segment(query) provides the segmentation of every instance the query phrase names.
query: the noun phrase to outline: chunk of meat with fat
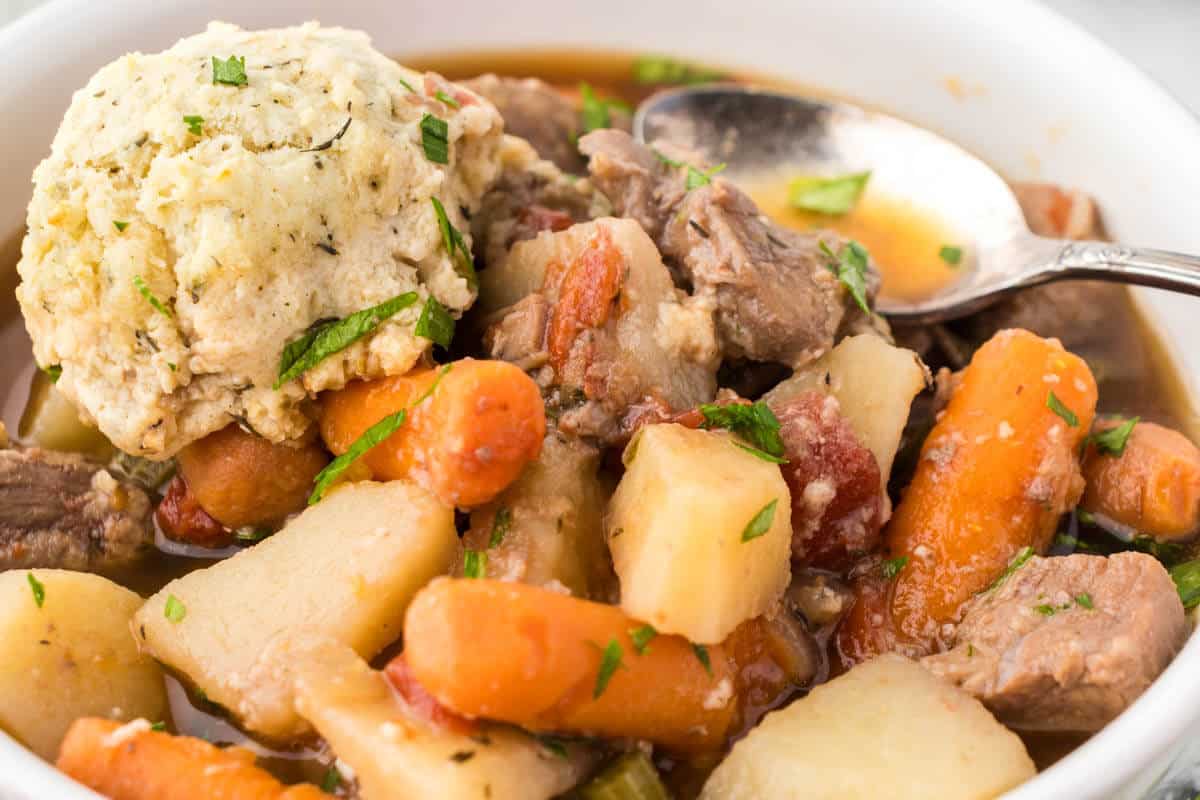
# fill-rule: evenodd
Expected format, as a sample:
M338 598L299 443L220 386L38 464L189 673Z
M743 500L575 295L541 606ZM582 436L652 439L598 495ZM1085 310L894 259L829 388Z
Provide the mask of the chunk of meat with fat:
M490 308L484 340L492 356L514 362L533 372L546 392L549 408L557 415L559 430L611 442L620 440L649 405L665 415L680 412L712 399L716 389L717 348L711 313L703 304L681 299L649 236L632 220L605 218L516 244L506 260L481 273L482 296Z
M955 632L953 649L921 660L928 669L979 698L1005 724L1016 729L1052 731L1096 731L1120 714L1153 682L1184 644L1189 629L1172 579L1158 561L1144 553L1124 552L1107 557L1078 554L1064 557L1032 558L996 588L979 595L968 605L964 619Z
M34 449L0 449L0 569L42 567L101 572L129 566L153 549L153 538L149 499L140 488L119 480L99 464L90 463L79 455Z
M580 139L580 150L590 157L589 172L595 186L610 199L618 216L635 218L656 241L664 257L696 296L711 296L716 307L717 325L725 355L799 366L827 352L844 322L853 318L854 301L833 272L820 244L837 251L844 244L834 233L805 234L772 223L746 194L721 178L688 191L683 169L671 166L622 131L601 130ZM872 296L879 282L873 268L867 276Z
M859 440L850 424L842 415L836 397L811 390L791 398L774 409L780 421L787 463L780 466L792 496L793 558L806 565L831 570L844 570L853 559L877 549L883 516L880 469L873 454Z

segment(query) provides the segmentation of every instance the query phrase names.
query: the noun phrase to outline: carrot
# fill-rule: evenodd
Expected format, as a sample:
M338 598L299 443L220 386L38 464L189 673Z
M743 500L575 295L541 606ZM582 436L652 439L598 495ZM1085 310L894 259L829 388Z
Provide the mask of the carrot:
M219 523L201 507L182 475L175 475L168 484L162 500L155 511L155 519L165 536L170 539L208 548L217 548L231 545L235 538L234 532Z
M635 644L634 631L649 630L616 607L574 598L534 586L483 579L441 579L430 584L415 597L405 616L405 657L414 677L441 704L462 715L505 721L536 731L556 731L646 739L677 751L694 752L720 748L735 717L737 704L733 686L735 664L721 644L697 650L682 637L664 634Z
M378 480L412 479L450 505L470 508L490 501L520 475L526 464L538 457L545 432L544 409L539 388L520 368L504 362L464 359L440 368L416 371L406 375L354 383L323 396L320 429L325 442L335 454L344 453L367 428L392 413L409 408L407 420L392 436L368 452L362 460Z
M1153 423L1139 422L1133 426L1120 455L1103 451L1094 443L1089 446L1083 465L1086 488L1081 505L1086 511L1106 517L1156 539L1167 541L1190 538L1200 527L1200 450L1183 434ZM1120 425L1120 420L1097 423L1097 431L1105 431Z
M62 744L57 762L58 768L77 781L113 800L325 800L329 797L312 784L285 786L264 770L255 765L255 756L251 751L238 747L220 749L202 740L152 731L145 720L127 724L99 718L80 718L72 724Z
M1024 547L1042 553L1050 543L1060 516L1074 506L1083 490L1077 454L1094 416L1098 391L1085 361L1065 351L1057 340L1046 340L1024 330L1000 331L976 352L950 402L925 442L914 478L904 493L883 539L892 559L878 568L892 575L867 576L858 583L862 589L883 577L886 603L866 597L844 623L839 642L842 652L865 657L878 652L879 643L893 641L916 651L931 647L943 624L956 620L962 604L994 582ZM882 625L894 628L889 632L874 630Z
M330 459L318 442L276 444L232 424L185 447L178 455L179 468L192 494L206 513L227 528L270 525L304 508L314 478Z

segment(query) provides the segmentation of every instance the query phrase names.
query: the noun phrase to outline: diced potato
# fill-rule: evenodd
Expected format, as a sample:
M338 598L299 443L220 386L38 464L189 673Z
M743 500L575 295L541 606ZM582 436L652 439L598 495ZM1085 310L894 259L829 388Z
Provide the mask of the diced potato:
M347 645L368 658L399 637L404 611L416 591L451 565L457 541L452 511L423 490L404 482L347 484L298 516L275 535L226 560L173 581L148 600L135 619L139 635L150 654L189 678L213 701L229 709L247 728L271 738L291 738L309 730L291 706L290 684L281 667L262 656L267 643L280 634L308 627ZM185 610L183 618L173 622L165 616L169 597Z
M48 569L31 570L11 570L0 574L0 726L42 757L52 761L70 724L79 717L94 716L126 721L141 717L153 720L165 720L167 703L162 672L152 659L139 653L129 622L143 601L133 592L94 574ZM30 573L42 588L43 606L38 607Z
M647 621L661 632L680 634L696 643L711 644L723 641L739 624L768 610L779 598L790 581L791 499L779 467L744 450L725 432L689 429L673 423L644 427L625 450L626 471L610 504L607 535L621 589L621 607L633 617ZM746 540L752 520L769 517L771 522L765 532ZM774 502L773 515L767 509Z
M550 751L533 737L511 727L483 726L477 735L467 736L434 726L414 714L388 685L382 673L376 672L346 647L308 641L294 649L297 706L339 757L354 770L363 797L372 800L409 800L413 798L437 798L441 800L546 800L568 790L581 780L596 759L588 747L568 744L565 757Z
M76 408L55 386L46 374L39 370L34 373L30 389L30 394L18 428L18 434L40 447L51 450L81 453L92 457L99 461L106 461L112 456L114 449L110 442L94 427L82 421Z
M848 420L861 441L875 456L880 468L882 483L885 488L913 398L926 386L927 369L913 351L891 345L877 336L865 334L845 338L827 354L777 386L763 398L772 407L802 392L816 390L833 394L838 400L842 413Z
M539 459L527 467L520 478L492 504L471 514L471 528L462 541L466 548L487 552L487 576L543 586L557 582L579 597L598 597L604 595L614 582L603 534L604 506L611 491L598 476L599 450L576 439L567 440L553 433L545 439ZM501 539L495 546L491 546L492 537Z
M993 798L1034 776L1036 770L1020 739L997 722L978 701L899 655L886 655L856 667L780 711L772 712L735 747L707 781L700 800L851 800L884 796L898 800L968 800Z

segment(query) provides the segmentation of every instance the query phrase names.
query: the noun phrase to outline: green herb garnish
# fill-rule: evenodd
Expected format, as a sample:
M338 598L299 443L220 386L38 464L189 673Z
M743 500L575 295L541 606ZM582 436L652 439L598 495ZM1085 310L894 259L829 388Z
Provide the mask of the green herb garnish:
M461 108L461 104L442 90L437 90L434 94L435 98L451 108L457 109Z
M162 732L166 731L166 725L165 721L157 721L150 726L150 730L156 732Z
M702 427L707 429L718 428L726 429L746 440L757 450L776 458L782 458L785 452L783 440L780 434L781 426L776 416L766 403L760 400L752 404L701 404L698 408L703 418Z
M1169 569L1169 573L1176 586L1182 603L1185 609L1191 609L1200 603L1200 558L1177 565Z
M958 266L962 260L963 252L960 247L947 245L943 245L939 250L939 256L942 261L951 266Z
M40 368L45 375L47 376L51 383L57 383L62 374L62 369L61 365L48 365L50 366Z
M535 737L541 746L560 758L565 759L569 758L566 742L562 739L558 737L550 735L540 735Z
M202 135L203 130L202 127L204 120L203 116L193 115L184 115L182 118L188 129L189 133L198 136Z
M1078 418L1075 413L1064 405L1051 389L1049 392L1046 403L1047 407L1060 417L1071 427L1077 427L1079 423Z
M187 611L186 607L174 594L169 594L164 605L164 615L167 620L172 623L178 623L186 617Z
M487 556L486 552L467 549L464 554L464 574L465 578L480 579L486 577L487 560Z
M443 205L436 197L431 197L431 202L434 208L443 244L453 263L458 274L467 281L469 287L473 290L478 289L478 279L474 266L472 254L462 235L450 221Z
M401 77L398 77L397 80L402 86L410 92L415 94L418 93L417 91L408 81Z
M156 311L169 318L173 317L172 311L154 295L144 280L140 275L133 276L133 283L139 292L150 304Z
M647 624L634 629L630 629L629 634L635 650L640 655L645 653L650 643L658 634L655 628Z
M696 644L692 644L693 652L704 668L707 674L711 677L713 673L710 656L707 649L704 645Z
M1034 607L1034 610L1038 613L1044 616L1051 616L1055 614L1057 610L1054 606L1047 604L1042 604Z
M43 608L45 597L45 586L35 576L33 572L27 572L27 580L30 586L34 601L38 608Z
M331 765L323 777L320 786L321 790L326 793L334 793L338 788L342 779L340 773L335 765Z
M228 60L223 61L215 56L212 56L212 83L236 86L246 85L248 81L245 69L245 57L230 56Z
M1119 425L1091 435L1090 439L1101 452L1116 456L1122 456L1134 427L1140 421L1140 417L1133 417Z
M300 337L286 345L281 356L279 375L274 385L275 389L298 377L328 357L346 348L373 331L385 320L416 302L419 296L414 292L406 292L380 304L354 313L341 320L328 321L315 326Z
M382 442L403 425L407 416L407 410L403 409L385 417L370 427L341 455L328 464L316 477L313 490L308 499L308 505L314 504L320 500L333 482L353 463L363 456L368 451Z
M1088 610L1094 610L1094 603L1089 593L1082 593L1075 596L1075 603Z
M1027 546L1019 550L1000 576L985 590L989 592L998 588L1014 573L1024 565L1034 555L1032 547Z
M907 555L885 560L881 563L880 568L882 574L885 579L890 580L894 579L907 564L909 559Z
M501 543L511 527L512 517L511 510L504 506L496 511L493 519L492 528L488 544L489 549L496 547Z
M652 150L655 156L663 163L672 168L686 168L685 188L689 191L711 183L711 178L726 168L726 164L722 163L705 170L701 170L690 164L669 158L657 150Z
M744 443L734 441L734 446L747 452L762 460L776 464L785 464L789 463L788 459L770 454Z
M636 750L621 756L567 796L577 800L670 800L671 795L664 786L651 760L646 753Z
M776 497L756 513L744 529L741 538L741 542L748 542L767 533L772 525L778 501Z
M841 247L836 256L824 241L820 242L819 247L829 260L828 266L847 290L864 313L871 314L867 299L867 289L866 278L868 267L868 253L862 245L852 240Z
M596 679L592 698L597 699L603 694L616 670L621 666L622 649L617 639L612 639L603 651L600 666Z
M788 203L792 208L834 216L844 215L853 210L866 186L871 174L870 170L836 177L800 177L793 180L789 185Z
M437 299L430 295L427 299L414 330L416 335L426 338L445 349L449 347L455 332L455 321Z
M581 120L584 133L612 127L611 110L616 107L628 111L630 106L618 100L598 98L592 87L587 82L580 82L579 87L581 102Z
M239 541L253 543L266 538L272 534L270 530L247 526L238 529L235 533L235 539Z
M420 122L420 127L424 152L428 160L435 163L444 164L449 164L448 149L448 123L426 112Z
M645 84L694 84L711 82L723 79L725 74L708 67L688 63L666 56L647 55L637 58L633 66L633 77L635 82Z
M114 227L118 232L122 232L131 224L127 221L122 221L114 220L113 223Z

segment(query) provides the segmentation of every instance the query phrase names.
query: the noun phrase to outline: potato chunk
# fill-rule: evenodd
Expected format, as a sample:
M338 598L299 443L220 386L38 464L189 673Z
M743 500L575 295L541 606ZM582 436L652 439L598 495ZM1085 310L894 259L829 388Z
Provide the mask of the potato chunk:
M1035 768L1019 738L999 724L976 700L901 656L887 655L858 666L782 710L771 713L734 748L705 784L700 800L850 800L885 796L897 800L990 799L1034 776Z
M793 397L809 390L823 391L837 397L841 410L862 442L876 456L885 488L913 398L926 386L927 369L913 351L891 345L877 336L865 334L845 338L826 355L806 367L768 393L764 399L774 409Z
M488 797L509 800L547 800L572 788L595 761L588 747L575 744L566 745L565 756L556 755L531 736L511 727L484 726L473 737L438 727L420 718L391 688L382 674L374 671L349 649L333 643L308 641L295 648L297 705L341 760L353 769L363 797L373 800L404 800L435 797L441 800L483 800Z
M399 637L404 611L418 589L450 566L457 541L452 512L425 491L404 482L364 483L345 485L302 513L275 535L225 561L173 581L148 600L136 616L137 631L151 655L190 678L212 701L228 708L249 729L273 738L289 738L309 729L292 707L290 685L282 667L262 656L266 644L280 634L306 626L347 645L368 658ZM167 615L168 598L176 598L171 610L185 609L183 618L173 622Z
M71 722L82 716L97 716L125 721L141 717L153 720L164 720L167 704L161 669L148 657L140 655L128 624L142 602L136 594L98 575L60 570L40 569L31 571L11 570L0 574L0 726L42 757L52 761ZM35 586L41 586L42 606L37 605Z
M790 493L777 465L753 456L723 432L689 429L675 423L645 426L625 450L626 471L610 504L607 535L621 589L621 607L634 617L648 621L661 632L681 634L693 642L711 644L724 640L739 624L766 611L779 598L790 580Z

